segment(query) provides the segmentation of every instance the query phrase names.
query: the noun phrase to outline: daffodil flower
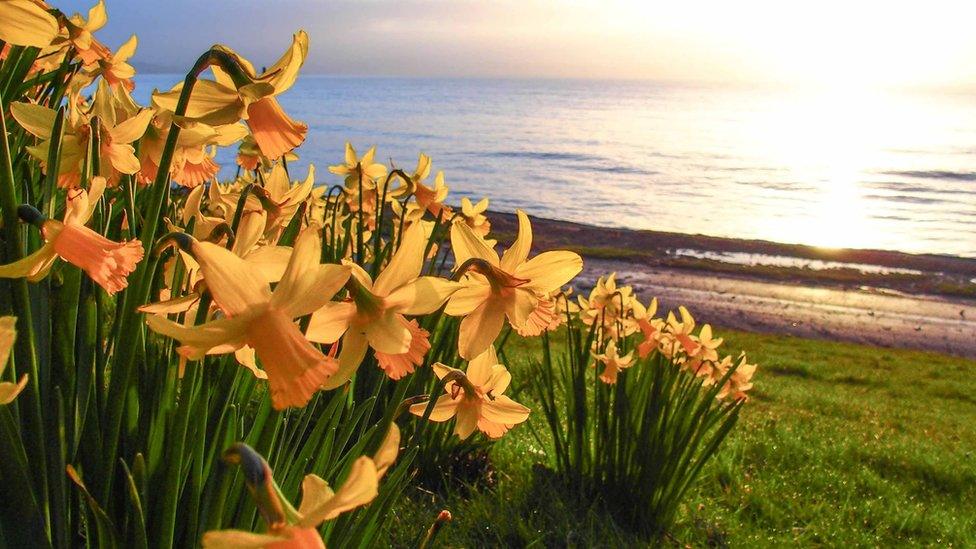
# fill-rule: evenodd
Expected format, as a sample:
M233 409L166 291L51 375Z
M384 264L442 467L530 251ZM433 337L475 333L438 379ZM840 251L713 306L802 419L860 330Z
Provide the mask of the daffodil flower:
M408 211L416 211L418 216L422 216L424 212L429 212L434 218L449 219L453 214L451 208L443 203L448 196L449 190L445 184L443 172L439 171L436 175L433 188L427 186L424 182L429 176L431 169L431 158L425 154L420 154L417 166L412 174L404 181L404 185L390 194L395 198L412 194L416 203L408 207Z
M133 34L128 41L122 44L117 51L97 60L97 69L91 72L89 76L101 75L106 82L113 87L122 86L131 91L135 85L132 80L136 73L135 68L127 61L135 54L138 43L137 37Z
M117 184L120 174L136 174L140 169L140 163L131 144L143 136L154 114L151 109L144 109L124 120L118 119L119 110L113 108L97 113L100 119L99 136L100 175L106 178L109 186ZM58 182L61 187L75 187L79 182L91 129L87 115L80 112L78 108L71 108L61 143ZM27 151L45 167L51 142L54 123L57 114L55 110L40 105L18 102L10 105L11 116L27 131L41 140L37 145L26 147ZM102 105L102 101L96 100L96 105Z
M80 268L111 295L127 287L127 277L143 257L144 251L140 241L114 242L85 226L92 214L105 189L105 178L94 177L89 190L76 189L69 191L65 215L63 222L47 219L31 207L21 207L21 212L28 222L39 226L46 243L36 252L13 263L0 266L0 278L26 278L33 282L45 277L58 257Z
M599 379L605 383L613 385L617 383L618 374L624 369L628 368L632 365L634 352L632 351L622 356L619 355L616 343L614 339L610 339L606 345L604 352L599 354L593 352L593 358L604 365L604 369L599 375Z
M641 358L646 358L656 348L660 341L664 324L664 321L658 318L654 318L658 308L657 298L653 298L649 305L646 307L635 299L633 305L633 314L638 330L643 334L643 339L637 346L638 354Z
M344 164L334 165L329 167L330 172L344 177L347 189L355 189L361 184L367 188L375 187L376 182L387 175L387 169L385 165L374 162L375 152L375 147L371 147L360 159L351 144L346 141L345 148Z
M2 0L0 4L0 40L9 45L45 48L58 36L59 26L54 16L33 0Z
M223 530L207 532L203 537L202 546L209 549L238 549L249 548L302 549L325 548L317 529L322 522L334 519L343 513L370 503L378 494L379 481L395 460L399 451L400 433L396 425L392 424L380 448L373 457L363 456L354 461L346 478L337 491L333 491L327 482L315 474L305 475L302 484L302 498L297 510L285 499L273 478L272 470L263 457L245 444L237 443L224 454L224 460L242 465L246 485L268 529L267 533L261 534L240 530Z
M208 289L224 317L198 326L186 327L158 315L150 315L146 322L154 331L178 340L183 344L178 351L192 361L207 355L232 352L246 345L254 348L268 379L273 406L277 409L305 405L311 397L338 368L335 360L325 355L307 340L294 322L295 318L310 314L324 306L349 278L349 267L319 264L321 245L317 227L311 225L300 234L282 279L272 293L267 282L256 273L245 260L225 248L182 235L184 242L198 262Z
M293 43L278 61L258 76L250 63L228 47L218 47L225 53L237 61L242 74L233 76L226 70L216 66L211 67L216 80L199 79L194 86L184 119L191 122L201 122L213 126L231 124L243 119L250 129L255 142L266 157L275 161L302 143L307 133L307 125L288 116L280 106L277 97L293 85L304 62L308 49L308 36L303 30L293 35ZM174 113L183 84L179 83L168 92L154 92L152 102L157 109Z
M672 359L679 349L684 351L687 355L694 355L699 347L692 333L695 327L695 320L689 311L683 306L679 306L680 322L673 312L668 312L665 329L665 334L662 338L661 343L661 351L667 357Z
M16 317L10 316L0 317L0 377L8 365L10 353L16 337ZM27 374L23 374L18 382L0 382L0 405L5 405L10 403L16 398L26 385L28 378Z
M440 380L447 380L445 386L446 394L440 396L434 405L429 420L442 423L456 416L455 432L462 440L468 438L476 429L493 439L501 437L511 428L525 421L531 410L503 394L511 381L511 375L503 365L499 364L493 347L489 347L486 351L469 362L466 372L436 362L432 367ZM425 415L428 403L419 403L410 406L410 413L420 417Z
M423 363L423 356L430 347L427 332L421 329L416 321L408 321L404 315L423 315L437 310L459 287L459 283L431 276L420 276L423 265L426 237L422 226L418 224L405 230L400 246L374 282L362 268L350 263L352 274L348 285L350 300L327 303L312 316L307 333L308 339L321 343L335 342L344 335L339 356L339 372L326 383L326 388L336 387L349 380L361 362L369 346L373 348L379 365L391 379L399 379Z
M170 165L170 174L173 181L189 188L194 188L214 178L221 167L213 160L213 154L206 149L213 147L229 146L248 135L246 127L239 123L213 127L199 122L190 128L182 129L178 137ZM172 122L168 116L158 116L148 128L140 144L139 158L141 165L137 180L143 184L149 184L155 180L165 144Z
M548 251L528 259L532 241L531 225L525 213L518 210L519 233L515 242L500 258L493 248L464 223L455 223L451 230L451 243L455 256L455 268L464 268L463 288L452 296L444 312L450 315L464 317L460 324L459 355L468 359L478 356L492 344L502 329L506 316L513 327L522 335L537 335L547 329L556 311L549 295L576 276L582 269L582 259L578 254L567 251Z
M86 65L90 65L109 55L108 49L94 38L93 33L105 26L108 20L104 0L100 0L88 11L87 18L78 13L74 14L66 19L67 40L74 47L77 57Z
M745 354L741 353L739 359L738 365L718 394L716 398L726 398L730 397L735 400L747 400L749 396L745 393L753 388L751 380L757 368L757 364L748 364ZM721 373L724 377L726 369ZM731 356L726 358L731 362Z

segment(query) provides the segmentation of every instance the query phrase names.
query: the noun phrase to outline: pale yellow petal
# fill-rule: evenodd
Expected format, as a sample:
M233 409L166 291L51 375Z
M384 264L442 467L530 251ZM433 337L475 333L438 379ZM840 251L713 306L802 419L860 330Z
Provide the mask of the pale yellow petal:
M11 350L16 339L16 317L12 316L4 316L0 318L0 375L4 372L8 363Z
M278 282L283 276L292 253L292 248L277 246L263 246L249 252L244 258L248 265L254 268L257 275L269 283Z
M384 299L385 306L390 309L406 315L422 315L432 313L442 306L445 302L449 298L462 287L460 283L432 276L425 276L417 278L410 282L399 287Z
M206 242L193 242L193 253L199 264L208 288L217 304L229 316L240 315L266 305L271 300L271 291L267 283L243 260L225 248Z
M455 257L455 265L459 266L469 259L474 258L482 259L494 266L498 266L500 262L496 251L485 242L486 241L476 234L464 223L454 223L451 228L451 244Z
M504 303L497 299L488 299L461 321L458 344L460 357L467 359L472 359L486 350L497 338L504 324L505 316Z
M48 47L58 34L59 26L56 19L38 4L30 0L5 0L0 2L0 40L10 45L43 48Z
M363 456L357 459L353 464L348 476L332 497L307 510L298 526L309 527L317 526L326 520L333 519L342 513L367 504L373 500L378 494L378 477L375 464L371 458Z
M388 469L395 461L399 453L400 448L401 436L400 429L395 423L391 423L388 431L380 447L376 452L373 457L378 476L382 477Z
M380 316L368 324L365 330L370 345L374 350L389 354L400 354L409 351L412 336L407 326L401 322L397 314L388 313Z
M532 243L532 233L531 224L527 215L520 209L516 211L519 223L518 237L511 247L504 252L501 258L500 263L502 270L511 273L528 258Z
M146 130L154 115L153 109L143 109L136 115L120 123L109 130L113 143L130 143L140 138L145 134Z
M302 485L302 496L298 510L299 514L303 516L307 515L312 510L323 507L328 501L334 497L335 493L324 479L314 474L308 474L303 478Z
M443 422L453 418L456 414L460 400L456 400L446 393L438 398L428 419L435 422ZM411 414L422 418L425 413L428 403L425 402L411 405L409 410Z
M336 373L329 377L323 385L323 389L329 390L341 386L350 380L360 365L365 355L368 346L368 342L364 334L356 331L348 331L342 341L342 347L338 358L339 368Z
M476 430L479 418L478 408L475 404L465 403L463 405L459 405L457 409L455 431L459 438L463 440L468 438Z
M515 277L530 280L522 287L534 289L543 293L548 293L556 290L566 284L582 271L583 265L582 259L577 253L566 251L551 251L542 253L523 263L513 273Z
M482 416L486 419L490 421L507 425L514 425L525 421L528 417L530 413L530 409L514 401L510 398L504 395L500 395L486 401L482 404Z
M15 102L9 105L10 112L14 119L28 132L37 137L44 139L50 139L54 123L57 115L56 111L47 107L29 103L21 102ZM0 6L4 5L4 2L0 2Z
M241 530L221 530L207 532L203 535L202 546L206 549L259 549L274 543L281 543L287 541L287 538L265 534L259 534Z
M487 300L491 292L490 286L485 278L477 274L478 278L467 277L468 279L458 290L453 293L449 299L445 309L445 313L452 316L461 316L469 314L482 304Z
M212 349L219 346L227 346L227 352L243 345L246 334L247 322L237 318L224 318L216 320L197 326L185 326L169 320L162 316L156 315L148 315L145 322L153 331L177 340L182 344L180 351L183 355L192 360L197 360L203 357Z
M415 223L404 232L399 247L385 268L377 277L373 286L373 293L379 296L386 296L395 289L419 276L423 265L426 240L422 226Z
M487 349L476 357L470 360L466 371L466 375L471 382L477 386L482 386L487 382L491 375L492 368L499 363L494 346L490 345Z
M28 374L23 374L17 383L7 382L0 382L0 405L6 405L12 402L24 389L28 381Z
M305 336L311 341L319 343L332 343L338 340L348 328L351 319L356 313L356 305L351 302L328 302L312 315Z
M57 256L52 242L48 242L32 254L12 263L4 265L0 265L0 278L31 278L46 272L50 267L52 262Z

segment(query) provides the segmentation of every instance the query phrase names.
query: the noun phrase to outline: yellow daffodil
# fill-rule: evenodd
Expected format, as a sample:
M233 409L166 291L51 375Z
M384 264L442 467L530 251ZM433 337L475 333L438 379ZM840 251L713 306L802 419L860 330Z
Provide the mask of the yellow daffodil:
M661 341L661 351L667 358L673 358L678 351L683 350L687 355L692 355L697 351L698 345L692 333L695 327L695 321L690 312L683 306L679 306L680 322L673 312L668 313L666 322L665 331Z
M88 191L77 189L69 191L65 215L63 222L47 219L34 209L22 207L22 212L27 221L38 226L46 242L39 250L21 260L0 267L0 278L27 278L31 281L37 281L45 277L58 257L80 268L111 295L127 287L127 277L143 257L143 248L140 241L114 242L85 226L92 214L105 188L105 178L95 176Z
M657 311L658 305L657 299L655 297L646 308L636 298L633 302L633 317L638 329L643 334L643 339L638 345L638 354L641 358L645 358L655 350L660 341L664 324L664 320L654 317Z
M198 79L193 89L184 119L193 122L202 122L212 126L218 126L235 123L242 119L246 122L258 147L266 158L276 160L302 143L307 133L307 125L294 120L285 113L278 102L277 97L293 85L304 62L308 49L308 36L303 30L293 35L293 43L278 61L261 74L257 75L252 64L229 48L218 46L224 53L236 60L240 74L233 74L218 66L211 67L216 80ZM157 109L174 113L183 84L181 83L167 92L153 92L153 104Z
M248 135L246 127L239 123L214 127L201 123L180 131L170 165L170 174L173 181L188 188L194 188L214 178L220 170L220 166L213 160L214 153L207 150L212 147L228 146L242 139ZM141 166L138 176L139 183L148 184L154 181L171 124L170 117L160 115L149 125L145 135L140 144L139 158Z
M401 188L391 195L397 198L402 195L412 195L416 202L412 205L421 216L425 211L430 213L435 218L447 220L454 214L451 208L443 203L450 191L444 182L443 172L439 171L436 175L433 188L427 186L424 182L429 176L431 169L431 158L425 154L420 154L416 168Z
M302 484L302 498L297 510L286 500L274 480L272 470L263 457L243 443L236 444L224 454L225 461L240 464L244 470L245 483L268 529L267 533L261 534L240 530L223 530L206 532L201 543L205 549L231 549L258 548L279 549L312 549L325 547L318 533L319 524L334 519L343 513L370 503L378 494L379 481L395 460L399 451L400 433L396 425L392 424L380 448L372 458L363 456L354 461L346 478L338 490L334 491L325 480L314 474L305 475Z
M311 226L300 234L282 279L272 293L267 282L242 259L227 249L210 243L196 241L185 235L183 245L189 248L199 265L208 289L224 317L198 326L186 327L160 316L152 315L147 318L148 325L155 331L181 341L180 353L192 360L201 358L205 355L232 352L246 345L254 348L268 379L273 405L277 409L293 406L304 406L312 396L337 369L335 360L324 355L304 337L293 319L312 313L324 306L349 278L349 267L319 264L321 245L317 227Z
M117 51L101 58L97 62L97 68L89 74L92 76L99 75L113 87L121 86L131 91L134 87L133 78L137 72L127 61L135 54L138 43L137 37L133 34L128 41L122 44Z
M456 416L455 433L462 439L468 438L477 428L490 438L499 438L514 426L525 421L528 417L530 410L503 394L511 380L511 375L503 365L499 364L493 347L489 347L480 355L469 362L466 372L437 363L432 366L439 379L446 380L445 387L446 393L438 398L429 417L430 421L443 422ZM410 413L423 418L428 404L420 403L410 406Z
M745 354L743 352L739 358L739 363L735 370L717 395L718 398L725 398L730 397L735 400L745 400L749 398L746 392L753 388L751 380L757 368L757 364L748 364ZM726 370L722 370L724 375Z
M460 325L459 352L462 357L470 359L479 355L489 347L501 331L506 315L512 327L524 335L538 335L551 323L555 310L550 294L568 282L582 270L582 259L578 254L567 251L548 251L528 259L532 241L531 225L525 213L518 210L519 232L516 242L501 256L465 223L455 223L451 229L451 244L454 252L456 269L464 269L463 288L452 296L445 311L448 315L465 316Z
M465 223L477 234L483 238L487 237L490 230L491 225L488 219L484 214L487 210L489 203L488 199L484 198L476 204L472 204L471 200L464 196L461 202L461 216L454 221L457 223Z
M619 373L632 365L634 352L632 351L621 357L618 353L616 341L610 338L603 353L593 353L594 359L603 364L604 368L599 375L599 379L605 383L610 384L616 384Z
M16 337L16 317L10 316L0 317L0 377L8 365L10 353ZM10 403L16 398L26 385L28 378L27 374L23 374L18 382L0 382L0 405L5 405Z
M348 141L345 145L345 158L343 164L330 166L329 171L334 174L343 176L347 189L355 189L361 184L368 188L373 188L379 180L385 178L388 170L384 164L374 162L375 152L375 147L371 147L360 159L351 144Z
M107 21L107 15L104 0L100 0L88 11L87 18L78 13L74 14L66 19L67 40L74 47L77 57L86 65L92 65L100 59L107 57L110 53L108 49L94 38L93 33L106 25Z
M93 113L99 115L99 137L100 175L105 177L109 186L117 184L120 174L136 174L140 169L140 163L131 144L143 135L153 117L153 110L144 109L125 119L119 118L120 110L114 108L103 110L99 108ZM72 108L69 112L60 151L59 182L60 187L75 187L79 183L91 130L89 115L81 112L79 108ZM27 151L46 168L48 154L56 113L53 109L39 105L18 102L10 106L11 114L24 129L41 140L37 145L26 147ZM96 97L95 108L111 103L110 99L103 101Z
M45 4L29 0L0 0L0 40L9 45L45 48L57 37L59 30L59 25L55 17L47 11Z
M423 315L437 310L459 287L458 283L431 276L420 276L424 260L423 256L426 239L422 225L417 224L405 231L400 246L374 282L362 268L350 263L352 275L347 286L351 299L341 302L329 302L313 315L307 333L310 340L322 343L334 342L344 335L339 356L339 372L325 384L327 388L335 387L349 380L362 360L368 347L372 347L380 367L393 379L399 379L423 363L423 358L430 346L427 340L428 333L419 327L417 321L408 321L404 315Z

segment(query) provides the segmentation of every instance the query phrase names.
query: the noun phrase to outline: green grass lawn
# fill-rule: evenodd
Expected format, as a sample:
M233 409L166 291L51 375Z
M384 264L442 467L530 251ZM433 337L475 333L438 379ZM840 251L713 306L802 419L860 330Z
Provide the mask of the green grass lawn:
M976 362L943 355L721 330L727 353L744 349L759 366L752 395L737 427L688 498L670 543L692 546L769 546L773 545L888 546L905 543L963 547L976 543ZM392 530L394 544L410 544L442 507L450 510L455 518L438 539L441 545L456 547L497 546L643 546L651 543L621 530L597 502L576 501L560 489L545 469L545 436L538 442L532 430L546 430L541 415L508 433L491 451L495 479L491 486L460 486L439 492L416 488L397 511ZM516 382L520 374L519 362L538 350L536 341L515 341L506 348ZM531 407L533 402L524 393L516 397Z

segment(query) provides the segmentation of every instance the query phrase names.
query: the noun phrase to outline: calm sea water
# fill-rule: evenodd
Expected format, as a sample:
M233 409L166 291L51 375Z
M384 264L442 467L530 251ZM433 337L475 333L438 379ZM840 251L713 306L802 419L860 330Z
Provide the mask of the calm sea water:
M418 151L432 155L435 170L443 170L454 199L489 197L492 209L522 208L535 215L609 226L662 230L835 247L878 248L976 257L976 102L972 95L930 92L870 93L681 86L648 82L347 78L304 76L280 99L288 113L310 125L299 168L314 162L321 182L338 182L325 168L341 161L346 139L361 151L375 144L380 158L412 170ZM141 75L137 81L136 97L145 102L153 87L168 88L179 79L176 75ZM225 175L233 175L231 150L218 157L227 163Z

